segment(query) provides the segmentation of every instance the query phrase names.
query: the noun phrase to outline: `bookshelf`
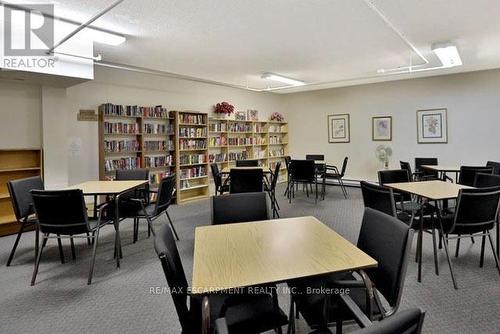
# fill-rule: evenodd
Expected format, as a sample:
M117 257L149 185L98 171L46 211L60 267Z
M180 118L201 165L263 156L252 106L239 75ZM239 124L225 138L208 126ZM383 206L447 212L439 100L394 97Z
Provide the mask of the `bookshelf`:
M175 132L177 136L176 151L176 163L177 185L178 192L177 197L177 202L180 203L208 197L209 193L208 186L208 114L192 111L175 111L174 113L176 128Z
M126 169L147 168L150 172L150 182L152 190L156 188L162 178L171 174L175 171L175 118L173 113L160 106L149 107L116 105L109 103L99 106L99 176L101 180L113 180L116 169Z
M10 196L7 187L7 182L11 180L35 176L42 175L42 153L40 149L8 149L4 150L0 150L0 236L17 233L19 229L19 225L16 220L13 209Z
M280 173L280 182L286 181L286 168L284 164L284 157L288 155L288 124L285 122L263 121L241 121L213 118L209 118L209 163L218 163L220 169L235 166L236 160L258 160L260 166L265 166L273 169L278 161L282 162Z

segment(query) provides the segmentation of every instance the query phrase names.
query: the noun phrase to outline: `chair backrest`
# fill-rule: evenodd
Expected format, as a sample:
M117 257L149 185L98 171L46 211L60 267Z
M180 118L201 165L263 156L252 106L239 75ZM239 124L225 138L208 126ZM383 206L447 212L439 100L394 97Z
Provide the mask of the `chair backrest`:
M401 161L400 162L400 168L407 171L409 175L409 178L411 181L412 177L412 171L411 166L409 162Z
M481 166L461 166L460 170L460 174L458 183L464 185L470 186L474 186L476 175L478 173L492 174L493 172L493 167Z
M294 160L296 159L290 161L290 167L292 180L296 181L309 182L314 182L315 176L315 162L312 160Z
M138 180L149 180L149 169L134 169L132 170L116 170L115 176L115 180L119 181ZM137 196L137 191L142 190L149 190L149 183L142 186L131 191L121 195L120 198L122 200L126 200ZM142 195L147 202L149 202L149 195L147 192L143 192Z
M274 169L272 176L270 188L272 189L270 190L275 190L277 182L279 178L279 175L281 167L281 162L277 162Z
M395 217L396 215L396 209L393 191L389 188L369 183L365 181L360 182L364 205L366 207L371 208Z
M266 192L255 192L253 193L244 193L230 194L212 197L212 224L214 225L244 222L260 221L269 219Z
M500 186L500 175L492 174L481 173L477 173L475 179L474 183L474 187L479 188L484 188L491 187Z
M345 176L345 174L347 167L348 161L348 157L345 157L343 161L341 170L340 172L340 176L341 178Z
M458 228L462 230L467 230L467 232L474 233L486 230L493 228L497 217L498 217L498 209L500 198L500 187L491 187L487 188L479 188L461 189L458 196L456 210L453 225L449 231L453 231Z
M325 160L324 155L318 154L306 154L306 155L305 159L308 160L320 161L324 161Z
M210 166L216 189L216 193L217 192L217 188L221 186L222 185L222 181L218 165L216 164L218 163L211 163Z
M407 310L401 311L380 321L374 323L366 328L352 332L352 334L421 334L425 316L425 312L418 308L413 308Z
M399 307L405 278L409 253L413 236L413 230L407 225L396 218L376 210L370 208L366 208L364 214L357 246L359 248L376 260L378 264L377 268L365 270L374 284L377 290L382 294L394 311Z
M154 245L155 250L161 262L164 273L171 292L172 297L180 323L184 333L190 333L189 329L194 328L187 305L188 293L188 284L181 260L172 231L168 225L163 225L155 236Z
M26 178L8 181L7 186L9 192L13 207L14 212L17 220L20 221L35 212L32 203L32 197L30 191L33 190L43 190L44 186L43 182L40 176L35 176Z
M240 169L234 168L230 170L230 193L260 192L264 191L263 190L263 173L262 169L258 168L254 169Z
M488 161L486 165L486 166L491 167L493 167L493 174L500 174L500 162L490 161Z
M383 186L384 185L389 183L393 183L410 182L411 180L410 176L406 170L402 169L396 169L394 170L384 170L378 171L379 184ZM411 195L407 193L402 193L396 192L395 195L399 198L396 200L411 201Z
M158 189L158 193L155 205L155 215L158 215L167 209L171 203L172 198L173 196L174 188L176 180L175 178L175 174L173 174L163 178L160 182Z
M439 178L438 177L438 172L436 171L427 170L420 167L423 165L434 165L432 166L438 165L438 159L436 158L415 158L415 171L423 174L422 175L422 176Z
M52 233L66 235L78 234L86 232L90 230L88 223L87 209L84 201L83 192L79 189L74 189L70 190L53 190L49 191L41 190L32 190L31 193L33 199L33 203L40 229L42 233Z
M237 160L236 163L236 167L257 167L258 165L258 160Z

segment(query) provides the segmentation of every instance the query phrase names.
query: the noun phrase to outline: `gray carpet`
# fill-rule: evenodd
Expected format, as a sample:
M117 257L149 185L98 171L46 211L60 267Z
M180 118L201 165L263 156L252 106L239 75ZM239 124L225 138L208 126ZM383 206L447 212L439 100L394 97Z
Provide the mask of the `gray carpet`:
M14 240L13 236L0 238L0 275L1 279L0 310L0 333L90 333L99 332L118 333L148 332L180 333L177 316L170 296L152 293L153 288L166 286L166 282L158 260L154 251L152 239L147 239L146 226L142 224L138 243L132 244L132 222L122 222L121 227L124 258L121 269L116 269L113 260L113 227L106 227L101 235L93 285L86 286L90 249L83 240L77 240L77 261L70 260L69 242L65 241L66 264L60 265L56 240L50 240L43 257L35 287L29 287L33 266L33 233L26 233L23 237L11 267L4 266ZM463 240L460 258L452 258L460 290L454 291L443 250L440 255L441 276L434 275L431 239L426 235L424 243L423 283L416 283L416 263L412 260L409 264L401 309L419 306L427 311L424 333L500 333L500 279L495 267L491 251L487 245L484 269L479 268L479 243L472 245L469 240ZM338 187L328 188L327 200L314 204L313 198L308 198L301 192L297 192L297 197L290 206L279 191L282 217L313 215L353 242L357 240L363 208L359 189L349 189L350 199L344 200ZM209 201L200 201L194 203L171 207L170 212L181 239L178 245L188 280L192 269L194 227L209 224ZM280 296L280 302L284 310L288 312L288 296ZM298 333L308 333L307 326L299 319L298 324ZM156 224L166 223L162 218Z

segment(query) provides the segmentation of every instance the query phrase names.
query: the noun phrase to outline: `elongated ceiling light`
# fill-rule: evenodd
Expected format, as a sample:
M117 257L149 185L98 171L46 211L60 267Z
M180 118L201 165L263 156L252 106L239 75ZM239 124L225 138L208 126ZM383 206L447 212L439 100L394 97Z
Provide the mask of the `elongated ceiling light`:
M462 65L462 61L459 54L458 50L456 46L450 43L445 43L443 44L436 44L432 45L432 50L436 55L439 59L444 67L451 67L458 66Z
M288 85L295 86L301 86L305 85L305 82L290 78L275 74L271 73L265 73L260 77L263 79L284 83Z

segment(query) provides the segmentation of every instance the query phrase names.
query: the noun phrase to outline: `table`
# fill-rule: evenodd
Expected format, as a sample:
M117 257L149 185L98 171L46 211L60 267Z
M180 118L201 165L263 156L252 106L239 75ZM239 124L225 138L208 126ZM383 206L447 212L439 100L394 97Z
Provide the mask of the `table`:
M421 165L421 168L429 170L439 172L437 173L442 173L442 177L441 177L444 181L446 178L446 173L449 172L454 172L455 174L455 182L458 182L458 175L460 171L460 166L456 166L438 165Z
M260 169L264 172L263 173L271 174L273 172L268 168L260 166L246 166L244 167L224 167L221 172L221 174L229 174L231 169L247 170L256 169Z
M308 216L255 222L197 227L195 233L195 241L192 286L192 294L205 295L202 312L205 320L208 310L208 294L215 291L287 281L293 279L317 275L377 267L377 262L354 245L314 217Z
M98 195L105 195L114 196L115 206L115 214L114 225L116 233L115 234L115 250L117 267L120 267L120 257L122 256L121 247L121 242L119 230L119 199L122 194L131 191L148 183L148 180L128 180L126 181L89 181L67 187L66 189L79 189L83 191L84 196L94 196L95 203Z

